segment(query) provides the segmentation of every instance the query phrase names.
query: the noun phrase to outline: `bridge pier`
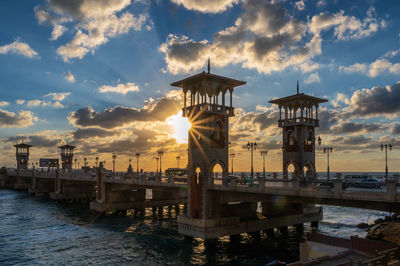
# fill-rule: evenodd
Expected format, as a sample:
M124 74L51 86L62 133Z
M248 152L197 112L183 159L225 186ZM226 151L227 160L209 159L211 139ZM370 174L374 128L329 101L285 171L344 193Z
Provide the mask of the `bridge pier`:
M55 187L54 192L50 192L50 197L55 200L59 201L80 202L85 201L89 201L95 198L96 192L96 184L95 180L89 179L81 179L73 177L68 174L60 174L57 168L55 179Z
M145 212L145 208L152 208L154 213L158 207L158 213L163 212L163 207L183 203L187 201L187 194L186 190L179 187L173 187L173 184L164 187L162 183L149 181L145 182L141 181L125 182L126 181L106 180L103 176L102 167L99 167L97 178L97 195L96 200L90 203L90 208L98 212L115 211L134 209L136 214L138 212L144 214ZM152 188L152 199L146 199L146 188Z
M16 181L13 186L14 190L20 190L27 191L31 185L31 178L27 176L22 176L18 174L16 178Z
M32 176L32 178L31 187L27 191L31 194L50 194L50 193L55 191L55 180L52 176L36 174Z

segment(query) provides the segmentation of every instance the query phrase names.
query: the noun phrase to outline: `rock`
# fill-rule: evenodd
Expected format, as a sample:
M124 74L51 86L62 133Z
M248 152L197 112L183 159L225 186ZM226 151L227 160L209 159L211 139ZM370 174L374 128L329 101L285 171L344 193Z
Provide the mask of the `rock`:
M370 226L366 223L360 223L356 226L359 228L362 229L366 229Z
M388 221L393 221L393 218L390 216L385 216L385 219L383 220Z
M392 219L395 221L399 221L400 219L400 213L395 213L392 215Z
M378 218L378 219L374 221L375 226L376 225L380 224L384 222L384 219L380 218Z
M400 223L398 222L381 222L381 223L370 228L366 237L367 239L380 240L384 241L398 245L400 245Z

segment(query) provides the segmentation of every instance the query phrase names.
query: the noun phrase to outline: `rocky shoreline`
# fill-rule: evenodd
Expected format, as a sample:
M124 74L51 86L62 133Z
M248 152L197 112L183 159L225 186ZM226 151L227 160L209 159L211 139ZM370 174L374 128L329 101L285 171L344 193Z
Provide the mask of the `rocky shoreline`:
M357 225L359 228L364 229L368 232L366 237L367 239L384 241L390 243L395 244L400 246L400 213L396 213L391 216L385 216L384 220L382 218L375 220L373 224L361 223Z

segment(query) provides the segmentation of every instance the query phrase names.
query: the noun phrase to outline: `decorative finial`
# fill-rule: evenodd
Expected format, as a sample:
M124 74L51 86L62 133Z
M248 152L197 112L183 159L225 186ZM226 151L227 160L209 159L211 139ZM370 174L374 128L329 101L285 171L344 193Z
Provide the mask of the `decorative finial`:
M297 79L297 94L299 94L299 81Z
M208 59L208 66L207 71L208 69L208 74L210 74L210 56Z

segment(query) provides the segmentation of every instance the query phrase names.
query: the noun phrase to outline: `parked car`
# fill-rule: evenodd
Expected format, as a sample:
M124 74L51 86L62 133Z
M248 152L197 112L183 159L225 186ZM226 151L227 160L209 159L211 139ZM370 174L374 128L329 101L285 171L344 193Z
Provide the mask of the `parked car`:
M383 186L383 182L373 178L366 178L368 179L363 179L359 184L358 182L359 187L366 188L381 188Z

